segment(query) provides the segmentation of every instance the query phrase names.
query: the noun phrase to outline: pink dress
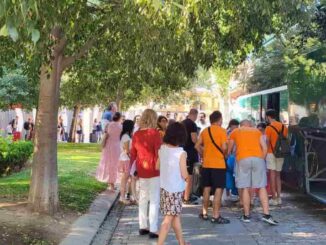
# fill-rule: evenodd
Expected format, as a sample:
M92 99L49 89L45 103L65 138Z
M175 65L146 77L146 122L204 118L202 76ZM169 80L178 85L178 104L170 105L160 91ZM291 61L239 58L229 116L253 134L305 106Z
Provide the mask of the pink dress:
M100 162L96 172L96 177L98 181L109 183L115 183L117 179L119 162L120 150L120 135L122 130L122 126L120 122L110 122L108 127L107 132L109 136L107 140L106 145L102 150L102 154Z

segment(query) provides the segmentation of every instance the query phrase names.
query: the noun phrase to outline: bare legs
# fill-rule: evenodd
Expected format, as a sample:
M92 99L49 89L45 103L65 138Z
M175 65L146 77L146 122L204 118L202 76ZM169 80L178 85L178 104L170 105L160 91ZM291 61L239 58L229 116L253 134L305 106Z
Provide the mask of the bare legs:
M221 188L217 188L214 195L213 206L213 218L218 218L220 215L221 200L223 192L223 189ZM208 211L209 202L211 187L205 187L203 193L203 208L202 213L203 215L207 215Z
M270 170L270 181L272 194L272 198L275 200L281 196L281 179L280 174L282 173L275 170Z
M249 216L250 212L250 199L251 201L250 194L250 189L252 188L243 188L242 198L244 211L244 215ZM267 195L267 193L266 188L260 188L259 191L259 196L262 206L264 214L269 214L268 193Z
M184 245L185 243L182 233L182 230L181 219L179 215L177 216L166 215L163 220L161 226L157 245L163 245L165 241L172 224L172 226L174 231L176 235L179 245Z
M185 192L184 195L184 200L186 200L186 201L190 200L190 196L192 192L192 175L189 175L187 179Z
M129 175L129 173L127 173L123 172L121 176L121 180L120 193L120 201L125 202L126 202L125 196L126 192L127 183Z
M268 194L266 188L260 188L259 191L259 196L261 204L263 209L263 213L265 214L269 214L269 207Z

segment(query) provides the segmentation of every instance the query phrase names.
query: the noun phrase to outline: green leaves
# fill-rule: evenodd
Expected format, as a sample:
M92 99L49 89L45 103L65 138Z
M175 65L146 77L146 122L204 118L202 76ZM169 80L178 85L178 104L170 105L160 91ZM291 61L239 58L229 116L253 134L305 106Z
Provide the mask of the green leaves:
M31 33L32 37L32 40L35 45L40 38L40 34L39 30L35 29L33 29Z
M3 25L1 29L0 30L0 36L8 36L8 30L6 25Z
M18 32L16 27L14 26L8 26L8 33L10 37L11 37L13 41L17 41L18 39Z

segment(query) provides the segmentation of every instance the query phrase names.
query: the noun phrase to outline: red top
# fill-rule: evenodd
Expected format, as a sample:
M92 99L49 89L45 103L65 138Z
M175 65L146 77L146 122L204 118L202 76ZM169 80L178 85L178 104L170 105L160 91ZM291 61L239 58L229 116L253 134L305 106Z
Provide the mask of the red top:
M147 129L143 130L139 130L135 132L132 138L132 145L130 155L131 153L131 164L136 160L137 173L140 178L150 178L159 176L159 170L156 170L155 168L158 157L158 151L162 143L162 141L159 132L155 129Z

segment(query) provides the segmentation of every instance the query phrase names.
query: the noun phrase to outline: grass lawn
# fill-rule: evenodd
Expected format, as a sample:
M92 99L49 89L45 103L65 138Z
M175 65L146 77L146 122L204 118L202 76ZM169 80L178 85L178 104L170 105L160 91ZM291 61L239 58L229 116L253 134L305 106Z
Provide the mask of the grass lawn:
M59 195L61 208L73 211L83 212L87 210L93 200L98 193L106 189L106 184L100 183L93 177L100 158L100 146L96 144L79 144L63 143L58 145ZM11 201L27 200L30 176L30 169L27 169L19 173L16 173L8 177L0 178L0 199Z

